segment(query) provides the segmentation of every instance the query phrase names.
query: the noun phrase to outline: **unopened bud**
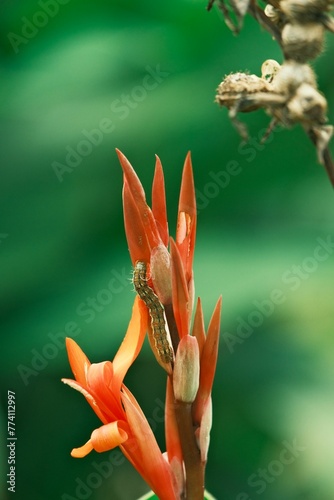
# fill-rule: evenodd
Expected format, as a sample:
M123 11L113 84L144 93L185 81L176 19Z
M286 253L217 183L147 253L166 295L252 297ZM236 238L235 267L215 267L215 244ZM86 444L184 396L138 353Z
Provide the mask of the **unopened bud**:
M166 247L161 244L154 248L151 253L150 266L151 273L151 277L154 287L156 293L160 300L163 304L167 304L171 303L172 299L171 269L170 255Z
M199 384L200 365L199 360L199 349L197 339L189 335L185 335L181 340L178 346L175 361L173 375L173 381L174 395L176 400L186 403L192 403L195 399L198 390Z

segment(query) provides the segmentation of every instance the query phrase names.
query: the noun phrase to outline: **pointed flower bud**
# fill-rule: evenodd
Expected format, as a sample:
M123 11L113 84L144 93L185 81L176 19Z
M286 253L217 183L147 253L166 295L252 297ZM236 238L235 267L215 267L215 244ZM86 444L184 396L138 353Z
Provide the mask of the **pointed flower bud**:
M198 390L199 384L200 363L199 362L199 351L197 339L189 335L185 335L181 340L178 347L176 355L173 376L174 397L178 401L186 403L192 403L195 399Z

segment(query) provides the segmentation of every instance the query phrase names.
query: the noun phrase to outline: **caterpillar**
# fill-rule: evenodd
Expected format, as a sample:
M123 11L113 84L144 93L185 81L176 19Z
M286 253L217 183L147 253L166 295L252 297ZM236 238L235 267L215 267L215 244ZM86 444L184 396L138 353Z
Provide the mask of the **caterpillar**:
M134 268L133 279L134 286L136 291L147 307L150 315L154 341L160 358L165 363L169 363L173 361L173 351L168 340L167 334L165 326L164 308L158 297L147 283L146 272L147 270L145 262L137 261Z

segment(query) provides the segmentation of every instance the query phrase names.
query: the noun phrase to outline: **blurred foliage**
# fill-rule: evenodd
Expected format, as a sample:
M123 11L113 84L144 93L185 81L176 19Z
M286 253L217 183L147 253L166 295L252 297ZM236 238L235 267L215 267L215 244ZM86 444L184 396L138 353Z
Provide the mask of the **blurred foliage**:
M74 328L75 338L92 361L112 359L126 330L133 299L130 262L122 222L122 176L113 148L119 147L133 163L149 195L155 154L159 154L165 170L171 234L175 234L175 221L181 170L187 150L192 152L199 207L198 240L195 258L196 293L202 297L207 323L220 292L224 300L220 358L214 390L214 418L207 474L207 488L218 500L332 500L334 496L334 372L333 251L329 249L323 261L311 261L317 245L333 235L333 191L323 169L317 164L315 150L300 128L276 132L264 147L259 144L260 133L269 121L262 111L246 118L251 132L251 145L242 144L225 111L213 104L215 89L224 74L242 69L258 73L265 58L282 59L274 41L249 17L239 37L231 35L217 11L205 12L205 1L136 2L124 1L80 3L73 0L56 4L60 10L53 16L38 16L43 1L1 1L1 139L0 228L2 337L1 342L1 442L6 438L7 390L16 391L17 467L16 500L50 500L72 498L132 500L148 490L131 466L118 455L92 453L83 460L71 459L69 450L84 443L99 423L82 397L60 383L61 376L71 376L62 340ZM127 382L149 417L163 404L165 378L146 346L127 376ZM66 155L75 149L107 119L111 128L71 172L64 172L60 181L55 172L54 162L65 164ZM328 36L327 51L316 63L320 89L327 94L330 120L334 123L333 36ZM286 300L269 308L271 314L257 313L258 326L249 328L244 338L237 335L241 322L247 322L277 288ZM285 445L296 441L303 450L282 471L277 463ZM35 34L14 47L11 33L21 36L27 20L43 24ZM7 449L1 448L1 500L8 498L5 481ZM260 469L271 470L263 492L254 484ZM142 89L151 71L163 73L154 89ZM118 292L109 297L102 291L118 275ZM163 421L151 421L163 449ZM234 160L240 173L226 178L227 165ZM106 462L113 465L108 474L92 476ZM89 298L97 300L96 310L87 314ZM303 277L296 278L295 266L303 266ZM212 181L217 175L226 180L222 184ZM34 371L23 375L22 366Z

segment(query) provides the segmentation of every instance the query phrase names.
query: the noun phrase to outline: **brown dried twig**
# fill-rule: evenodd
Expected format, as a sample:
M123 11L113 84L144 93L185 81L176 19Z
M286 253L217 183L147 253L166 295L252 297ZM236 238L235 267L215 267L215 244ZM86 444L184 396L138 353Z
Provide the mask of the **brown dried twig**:
M223 0L217 0L217 4L223 15L226 23L234 33L239 33L245 16L247 12L258 21L280 45L284 58L282 65L272 60L264 61L261 77L240 72L226 76L217 89L216 102L228 108L230 118L243 138L247 138L247 129L237 118L238 112L249 112L263 108L272 119L265 137L266 138L276 123L288 128L299 123L315 145L319 162L323 164L334 188L334 165L328 145L333 133L333 127L327 124L327 101L317 88L316 77L308 62L321 54L324 49L324 38L326 30L334 33L334 20L330 14L334 0L272 0L263 8L254 0L229 0L229 5ZM212 8L215 0L209 0L208 11ZM230 11L235 15L235 23L231 17Z

